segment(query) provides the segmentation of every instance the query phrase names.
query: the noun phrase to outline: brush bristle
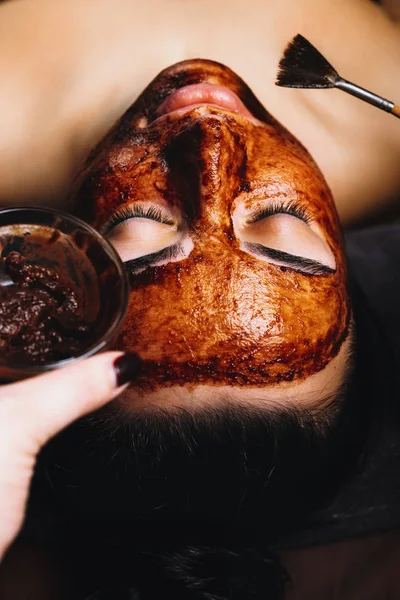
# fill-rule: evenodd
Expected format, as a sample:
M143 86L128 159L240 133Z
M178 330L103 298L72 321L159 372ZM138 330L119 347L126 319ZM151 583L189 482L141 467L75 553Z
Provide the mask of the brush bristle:
M335 81L339 77L337 72L332 66L314 46L306 39L302 35L298 34L288 45L280 62L276 85L285 87L306 88L331 88L335 86Z

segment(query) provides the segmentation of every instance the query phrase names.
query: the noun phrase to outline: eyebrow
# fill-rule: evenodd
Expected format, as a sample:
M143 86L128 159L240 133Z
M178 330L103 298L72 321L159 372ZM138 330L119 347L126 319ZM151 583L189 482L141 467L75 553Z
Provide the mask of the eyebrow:
M176 258L182 251L182 247L180 243L167 247L159 251L126 261L123 264L130 274L135 274L135 271L145 268L152 265L157 262L170 258Z
M248 251L252 253L283 262L285 266L293 267L304 274L313 275L327 275L335 273L336 270L316 260L310 259L295 255L282 251L267 247L257 243L244 243L244 248Z
M252 253L283 262L285 266L292 267L304 274L311 275L329 275L335 273L336 270L315 260L302 257L271 248L255 243L245 243L243 248ZM167 247L157 252L149 254L123 262L125 267L132 276L138 269L143 269L165 259L176 257L182 250L180 243Z

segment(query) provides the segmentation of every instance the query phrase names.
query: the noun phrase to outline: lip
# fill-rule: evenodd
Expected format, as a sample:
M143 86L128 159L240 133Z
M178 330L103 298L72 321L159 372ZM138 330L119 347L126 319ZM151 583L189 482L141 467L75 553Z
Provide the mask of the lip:
M198 109L200 115L207 115L207 106L214 114L219 111L251 121L256 125L265 124L277 126L275 119L271 116L244 81L229 68L219 63L204 59L189 59L166 68L153 79L129 110L129 121L131 126L143 129L157 121L172 116L177 118L189 111Z
M199 83L184 86L173 92L161 103L156 112L156 117L161 117L165 115L179 114L200 106L209 105L224 109L234 113L239 114L254 121L254 117L235 92L224 86L216 84L204 83Z

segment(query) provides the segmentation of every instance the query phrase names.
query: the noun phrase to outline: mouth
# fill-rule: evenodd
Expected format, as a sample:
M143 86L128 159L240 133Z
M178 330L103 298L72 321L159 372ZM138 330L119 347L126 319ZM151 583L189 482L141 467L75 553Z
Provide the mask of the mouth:
M254 121L254 117L236 93L227 87L222 85L206 83L197 83L182 87L171 93L161 104L156 111L156 119L166 115L175 115L179 116L195 108L206 106L212 106L224 109L234 113L239 114Z
M199 109L199 116L207 114L207 106L214 115L216 111L223 111L227 114L235 115L253 122L258 125L264 123L275 125L275 121L258 100L243 80L226 66L215 62L203 59L190 59L167 68L158 75L147 87L130 109L132 124L142 129L153 123L166 117L178 118L185 113L195 109Z

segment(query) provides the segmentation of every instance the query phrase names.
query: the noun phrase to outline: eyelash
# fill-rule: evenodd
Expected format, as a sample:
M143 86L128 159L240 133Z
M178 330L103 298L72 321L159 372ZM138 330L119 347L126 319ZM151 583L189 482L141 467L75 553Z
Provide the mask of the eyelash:
M152 205L148 206L137 205L133 204L134 205L125 205L118 209L108 220L101 229L101 233L104 235L117 225L131 218L144 218L168 225L173 225L174 221L160 208Z
M259 211L254 214L247 220L247 224L252 224L277 214L287 214L295 217L309 224L312 220L304 207L299 202L291 200L289 201L276 201L276 200L266 206L262 207Z
M109 232L112 228L126 220L133 218L146 218L164 224L173 225L174 221L169 217L158 207L152 206L144 207L140 205L125 205L117 210L108 220L102 228L101 233L104 235ZM262 208L248 219L246 224L252 224L277 214L289 214L309 224L312 220L302 205L295 201L275 201Z

